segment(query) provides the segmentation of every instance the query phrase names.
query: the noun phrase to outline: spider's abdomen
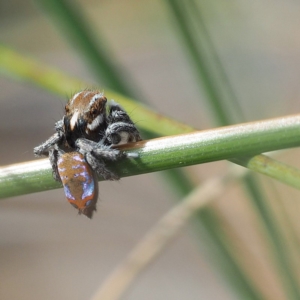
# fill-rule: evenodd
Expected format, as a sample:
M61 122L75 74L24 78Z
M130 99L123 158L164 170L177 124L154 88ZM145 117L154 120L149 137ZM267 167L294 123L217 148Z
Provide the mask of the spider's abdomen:
M93 213L96 209L96 205L98 197L98 185L97 178L95 174L87 162L82 154L77 152L70 152L62 154L59 158L57 162L58 170L59 175L63 184L65 194L68 201L70 203L79 211L79 214L83 214L90 218L92 217Z

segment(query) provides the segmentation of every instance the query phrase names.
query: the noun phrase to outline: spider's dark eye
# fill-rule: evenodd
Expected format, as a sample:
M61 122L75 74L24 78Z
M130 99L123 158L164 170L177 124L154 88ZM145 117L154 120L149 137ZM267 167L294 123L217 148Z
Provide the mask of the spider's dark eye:
M98 112L96 108L92 108L91 110L91 114L94 116L98 114Z

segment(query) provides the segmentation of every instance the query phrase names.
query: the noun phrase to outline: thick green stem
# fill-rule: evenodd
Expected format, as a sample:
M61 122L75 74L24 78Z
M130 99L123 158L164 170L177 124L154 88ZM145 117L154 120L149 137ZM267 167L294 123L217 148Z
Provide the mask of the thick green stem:
M217 129L202 131L197 131L192 133L138 142L130 148L126 145L122 148L139 153L139 158L135 159L125 159L115 164L108 164L109 167L122 177L186 166L225 159L233 159L237 157L252 156L259 153L293 147L300 145L300 115L293 115L274 119L231 126L222 127ZM50 165L47 160L41 160L0 168L0 198L14 196L27 193L31 193L59 187L59 185L51 178ZM293 181L293 186L300 187L300 173L293 169L293 175L299 178Z

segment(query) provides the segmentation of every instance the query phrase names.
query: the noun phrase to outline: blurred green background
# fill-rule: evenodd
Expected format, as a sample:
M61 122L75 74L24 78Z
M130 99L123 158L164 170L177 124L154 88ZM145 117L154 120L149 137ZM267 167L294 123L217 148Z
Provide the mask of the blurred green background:
M161 174L149 174L123 179L118 183L100 182L100 201L97 213L92 221L78 216L65 199L62 189L8 199L0 202L0 299L88 299L110 272L144 234L180 197L164 180ZM247 121L269 118L299 112L300 43L299 30L300 3L293 1L230 1L198 1L202 16ZM105 45L118 66L126 71L126 80L131 83L136 97L157 111L199 129L211 128L216 126L206 101L206 93L195 77L193 62L189 59L167 4L163 1L77 1L95 33L107 40ZM200 241L195 239L188 227L180 236L142 275L124 299L240 299L227 284L223 274L207 253L215 252L205 234ZM34 159L32 149L52 134L55 121L63 116L64 101L70 96L67 91L64 99L50 94L38 87L0 76L0 138L0 164L5 165ZM21 52L99 87L105 91L105 84L96 77L75 48L67 40L50 18L33 2L0 0L0 42ZM285 295L265 242L260 221L239 184L228 189L222 198L212 205L212 209L220 218L220 234L231 238L234 257L262 293L265 299L285 299ZM298 283L299 207L299 191L260 176L271 208L293 258L295 275ZM229 163L218 162L187 168L187 175L195 184L226 171ZM299 168L298 149L278 153L277 158Z

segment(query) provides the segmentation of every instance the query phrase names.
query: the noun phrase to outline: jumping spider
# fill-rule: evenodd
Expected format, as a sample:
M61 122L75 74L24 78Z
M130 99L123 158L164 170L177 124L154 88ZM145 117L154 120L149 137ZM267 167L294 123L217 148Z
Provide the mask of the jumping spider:
M118 176L106 167L105 161L115 161L121 158L134 156L113 148L112 145L118 145L141 140L140 134L132 121L126 112L122 109L120 105L112 101L108 104L105 96L101 92L85 90L75 94L69 101L65 107L65 114L62 119L55 124L55 128L56 132L42 144L34 148L34 154L37 156L49 156L53 172L54 179L61 182L61 173L58 167L58 160L62 161L71 157L70 164L75 166L69 168L76 168L76 162L73 155L63 155L71 152L79 152L84 159L80 162L80 166L84 167L86 163L99 175L108 180L119 180ZM82 208L79 212L91 217L95 208L95 204L85 211ZM77 186L81 185L82 194L84 194L85 185L77 180L74 181ZM70 185L73 184L70 180L74 180L74 176L71 175L68 183L63 182L66 192L66 184Z

